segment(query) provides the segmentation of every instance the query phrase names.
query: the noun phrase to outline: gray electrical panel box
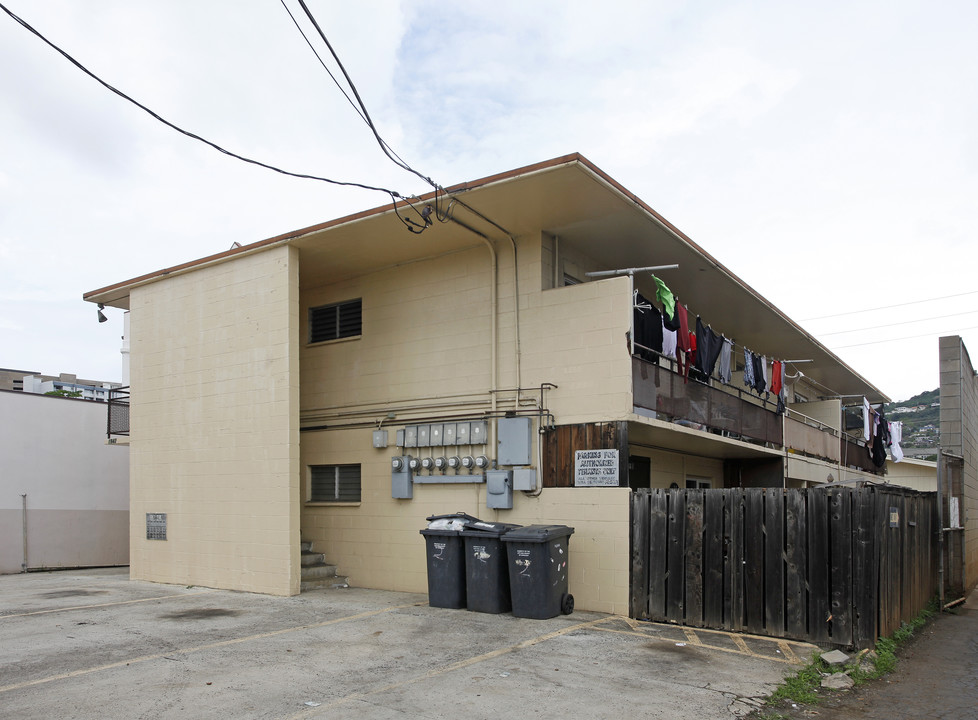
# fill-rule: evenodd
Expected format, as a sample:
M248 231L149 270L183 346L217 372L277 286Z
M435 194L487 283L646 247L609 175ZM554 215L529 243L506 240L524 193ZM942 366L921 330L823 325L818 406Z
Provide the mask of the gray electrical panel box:
M472 421L471 425L469 441L471 445L484 445L487 441L487 425L486 421Z
M373 447L376 448L386 448L388 445L388 431L381 429L373 431L372 437Z
M407 426L404 430L404 442L403 447L410 448L418 447L418 435L417 426Z
M512 472L504 470L491 470L486 473L487 499L487 507L491 509L512 509L513 505L513 485Z
M536 468L518 468L513 468L513 489L521 491L535 491L537 488Z
M531 417L514 417L512 418L498 418L497 423L497 464L502 465L529 465L531 461Z
M443 427L443 444L446 446L452 446L456 444L456 423L445 423Z
M394 457L391 461L391 492L392 498L399 499L413 499L413 479L412 472L410 468L410 456L404 456L402 457Z
M431 424L429 434L430 442L430 446L435 447L441 446L444 444L443 439L443 424Z
M417 443L418 447L430 447L430 426L426 425L419 425L417 428Z
M458 422L456 425L456 445L468 445L470 441L469 439L470 433L470 422Z

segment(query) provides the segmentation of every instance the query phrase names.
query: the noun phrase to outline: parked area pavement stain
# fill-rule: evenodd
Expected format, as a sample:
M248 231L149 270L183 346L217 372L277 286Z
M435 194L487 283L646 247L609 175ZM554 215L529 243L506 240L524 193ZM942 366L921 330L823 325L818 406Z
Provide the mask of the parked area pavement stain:
M39 597L45 599L56 599L76 597L86 597L98 595L104 595L109 592L105 590L90 590L79 589L75 590L65 590L51 591L40 594Z
M221 608L200 608L169 613L158 616L166 620L201 620L220 617L234 617L240 614L240 611Z
M287 598L131 581L124 572L70 572L0 576L0 703L5 716L23 718L60 717L68 707L73 717L236 718L399 718L417 716L432 720L463 717L602 718L645 717L675 720L739 717L762 705L765 697L815 649L804 644L634 621L618 616L586 612L540 620L429 607L425 595L351 588L318 590ZM77 601L85 594L47 598L45 608L35 606L43 594L71 590L91 591L87 605Z

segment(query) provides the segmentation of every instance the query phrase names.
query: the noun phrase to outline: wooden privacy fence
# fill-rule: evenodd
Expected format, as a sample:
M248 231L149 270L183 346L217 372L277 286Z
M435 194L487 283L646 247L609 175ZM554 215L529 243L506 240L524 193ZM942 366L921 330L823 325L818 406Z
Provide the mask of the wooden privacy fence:
M881 487L801 489L642 490L632 494L631 616L636 618L796 639L841 646L872 647L878 637L887 636L924 608L937 589L936 499L934 495Z

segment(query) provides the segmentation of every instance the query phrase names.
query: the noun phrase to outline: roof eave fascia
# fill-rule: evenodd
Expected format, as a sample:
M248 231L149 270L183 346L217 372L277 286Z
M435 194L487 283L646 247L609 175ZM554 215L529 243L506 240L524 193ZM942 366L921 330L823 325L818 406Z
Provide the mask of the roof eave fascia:
M291 242L309 235L392 213L395 207L399 209L411 206L405 199L393 204L387 204L245 245L168 268L163 269L88 292L83 295L83 301L108 304L127 297L131 289L163 279ZM422 203L435 200L438 194L453 195L543 171L578 162L592 169L597 169L578 153L573 153L472 181L464 182L424 194L413 201Z

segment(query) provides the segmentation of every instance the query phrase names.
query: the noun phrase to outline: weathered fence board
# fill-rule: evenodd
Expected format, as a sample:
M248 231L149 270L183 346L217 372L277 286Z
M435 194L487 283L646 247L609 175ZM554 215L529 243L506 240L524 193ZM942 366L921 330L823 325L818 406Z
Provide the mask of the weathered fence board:
M666 614L669 619L675 619L681 622L685 621L684 585L685 559L685 492L672 489L669 493L669 505L667 519L668 544L666 549L668 567L666 575Z
M849 646L868 647L922 610L936 590L935 496L893 489L832 487L797 490L753 488L717 490L644 490L633 493L631 606L633 617Z
M745 613L744 627L747 632L758 634L762 633L764 629L763 555L764 541L764 519L763 508L764 490L760 488L751 488L744 491L744 548L743 561L745 573L744 583Z
M703 586L703 626L714 627L723 622L725 601L728 596L726 591L727 585L724 581L725 558L724 558L726 545L723 534L724 520L724 491L711 491L705 493L704 515Z
M807 514L804 495L797 493L789 493L786 498L785 579L785 634L790 637L807 636L808 615L807 590Z
M693 626L703 626L703 537L704 501L703 490L688 490L686 494L685 531L685 610L686 624Z
M825 643L830 641L829 625L831 616L829 583L830 569L830 562L828 532L829 523L828 506L828 493L824 492L807 492L809 515L807 526L809 546L809 636L815 643Z
M834 488L829 491L830 555L830 610L831 614L830 629L832 642L841 645L848 645L852 643L851 612L850 613L852 584L851 579L851 506L848 502L852 496L850 489Z
M668 576L667 553L663 551L661 542L657 542L650 548L649 563L649 611L651 619L664 620L668 618L666 611L666 587ZM658 541L666 535L668 524L668 505L669 495L665 493L651 494L650 521L650 544L654 538Z
M764 584L765 634L773 636L783 636L785 629L785 561L784 530L785 496L774 491L766 491L764 497L765 501L764 514L765 541L764 562Z

